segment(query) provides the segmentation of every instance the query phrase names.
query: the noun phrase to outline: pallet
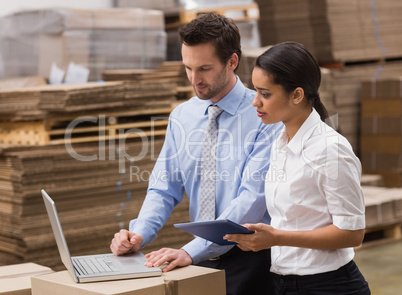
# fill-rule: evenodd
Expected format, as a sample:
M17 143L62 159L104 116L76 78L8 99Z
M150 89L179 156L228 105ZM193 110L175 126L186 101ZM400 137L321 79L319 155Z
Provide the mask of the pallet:
M336 69L343 69L352 66L376 65L380 66L387 63L394 62L402 61L402 57L398 56L394 57L382 57L370 59L352 60L346 60L335 62L321 62L319 63L320 67L325 68L338 70Z
M402 240L402 223L397 223L393 224L383 225L375 227L367 228L365 234L365 238L363 242L360 246L355 248L355 250L358 250L378 245L385 244L395 241Z
M23 122L0 122L0 144L5 145L15 145L19 146L32 145L38 146L47 145L59 145L69 143L97 142L130 138L136 138L165 135L168 122L168 117L172 109L170 106L166 108L152 109L145 109L130 111L108 112L101 115L101 112L93 113L88 113L69 115L51 116L41 121Z
M208 12L214 12L232 18L236 22L242 22L254 20L259 20L260 17L259 12L259 8L257 3L253 3L248 5L224 6L218 7L202 8L187 10L170 11L165 13L165 25L166 29L176 28L189 22L200 14Z

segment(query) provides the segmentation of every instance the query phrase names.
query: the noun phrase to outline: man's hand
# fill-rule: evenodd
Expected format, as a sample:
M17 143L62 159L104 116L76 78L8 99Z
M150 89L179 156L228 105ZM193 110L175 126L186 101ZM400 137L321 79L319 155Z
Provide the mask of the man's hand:
M124 229L123 229L116 233L115 233L114 237L111 242L110 248L113 254L116 255L122 255L128 253L132 253L138 251L142 246L143 240L144 240L143 236L128 231Z
M188 253L181 249L163 248L157 251L154 251L145 255L147 259L145 265L149 267L158 267L166 262L170 263L162 270L165 272L169 271L177 267L182 266L186 266L192 264L192 259Z

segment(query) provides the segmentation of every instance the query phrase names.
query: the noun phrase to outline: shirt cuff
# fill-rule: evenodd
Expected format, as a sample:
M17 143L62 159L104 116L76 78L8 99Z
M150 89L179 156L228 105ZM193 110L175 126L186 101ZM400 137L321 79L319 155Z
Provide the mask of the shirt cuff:
M196 238L181 248L188 253L192 259L193 264L197 264L202 261L217 257L225 253L230 250L234 246L220 246L201 238Z
M333 216L333 224L337 227L342 230L356 230L365 229L365 215L363 214L364 215L350 216Z
M133 219L135 220L131 220L129 226L129 231L135 233L135 234L143 236L144 239L142 247L146 244L148 244L152 242L152 241L156 239L157 235L152 233L148 230L147 229L145 225L140 222L138 222L138 219Z

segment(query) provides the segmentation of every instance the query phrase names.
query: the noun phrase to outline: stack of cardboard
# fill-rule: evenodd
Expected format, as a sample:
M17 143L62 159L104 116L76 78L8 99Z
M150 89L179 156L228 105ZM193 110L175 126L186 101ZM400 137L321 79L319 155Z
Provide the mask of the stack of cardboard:
M108 82L104 83L90 82L91 83L79 84L69 84L49 85L37 88L40 94L40 99L39 108L43 110L64 112L68 112L80 110L85 110L98 109L106 107L119 107L124 106L125 100L125 91L123 83L117 82Z
M34 76L32 77L22 77L16 78L0 79L0 91L16 89L31 87L36 86L45 85L47 84L46 80L42 77L38 76Z
M379 77L382 79L392 79L399 76L402 71L402 62L398 61L390 61L385 63L373 63L350 65L333 69L321 68L322 74L322 78L320 92L321 99L328 110L330 115L333 116L333 121L337 127L338 131L348 139L357 155L360 151L360 118L361 86L361 81L376 79ZM244 50L237 73L242 80L248 87L253 88L251 77L251 73L257 57L270 47L261 48L249 50Z
M125 69L107 70L102 73L103 80L108 81L116 81L157 82L173 82L180 86L183 85L188 85L189 83L185 73L184 67L181 61L165 61L156 69Z
M157 9L155 10L168 10L181 7L182 5L179 0L150 0L146 1L140 0L115 0L114 3L116 7L125 8L129 7L132 8Z
M115 232L122 228L128 228L128 222L137 216L146 193L149 177L163 143L172 102L176 100L176 83L114 81L116 82L53 85L39 86L33 96L31 88L3 92L8 95L12 93L24 93L27 101L32 101L32 109L42 112L32 121L28 121L23 117L24 105L11 100L0 100L8 109L14 121L0 121L1 144L0 149L0 259L2 265L31 261L58 269L61 264L40 192L43 187L56 201L68 243L73 255L92 253L109 252L109 244ZM143 251L155 250L165 246L178 248L191 239L190 235L173 228L172 223L189 221L187 199L175 210L157 239Z
M189 10L194 9L209 7L236 6L246 5L253 3L253 0L222 0L218 2L213 0L200 0L196 1L188 0L150 0L146 1L138 0L115 0L115 7L135 7L149 9L160 9L168 12L178 8L184 8Z
M36 89L29 90L29 88L46 85L46 80L42 77L35 76L31 77L25 77L2 79L0 81L0 113L2 120L6 120L13 121L17 120L22 121L31 121L44 116L44 111L39 110L38 106L40 99ZM0 143L4 142L4 138L0 137Z
M7 90L0 90L0 113L4 113L7 117L7 115L20 113L20 115L28 111L35 111L40 112L39 105L41 97L40 92L37 87L27 87L27 88Z
M308 0L297 1L287 0L266 0L257 1L260 8L260 19L259 24L262 46L271 45L286 41L295 41L304 44L320 63L322 67L329 67L332 71L335 109L338 113L338 124L340 132L351 142L355 152L359 151L360 83L365 80L375 79L379 78L384 79L399 77L401 69L401 64L397 62L402 59L402 42L399 37L402 32L402 20L399 16L402 12L402 2L394 0L377 2L373 1L355 0L351 1L341 0L322 0L318 1Z
M152 141L133 139L115 142L103 142L88 144L75 144L67 148L63 145L19 148L4 148L0 157L0 225L0 259L2 264L18 263L31 261L54 268L61 266L53 235L40 193L41 188L45 188L57 204L61 220L71 252L75 255L84 254L92 252L96 253L109 252L109 245L114 233L121 228L128 228L128 221L137 216L146 192L147 184L156 157L163 143L163 136L157 136ZM174 212L157 239L146 251L166 246L181 247L190 237L172 227L172 223L188 221L188 205L184 201Z
M0 91L0 103L3 115L0 124L0 144L48 144L55 138L61 138L67 134L80 136L81 142L98 140L100 134L99 129L102 117L113 117L107 125L103 124L105 135L110 135L118 129L127 130L131 128L151 127L148 122L144 122L140 115L148 116L152 115L159 116L170 112L172 105L176 100L176 83L165 82L157 84L153 82L142 83L124 82L115 81L102 83L92 82L80 84L70 84L48 85L26 88L18 90ZM84 140L91 135L95 137ZM64 144L62 141L52 142Z
M161 95L166 94L166 90L162 86L167 83L174 83L176 86L176 101L175 105L184 101L194 96L193 88L190 84L185 72L184 67L181 61L164 61L158 69L151 70L127 69L113 70L103 71L103 79L106 81L126 81L126 85L127 93L134 93L130 90L132 86L134 89L143 87L142 84L155 84L154 90L151 92L154 97L160 90L162 92ZM161 100L158 100L158 106L161 107ZM152 99L148 103L153 104ZM127 95L128 99L131 95Z
M371 186L384 187L384 181L382 176L378 174L362 174L361 179L361 185L364 186Z
M386 186L402 186L402 79L395 80L381 80L367 81L362 83L361 141L361 154L363 169L369 173L377 173L383 175Z
M220 7L235 6L239 6L252 4L255 0L222 0L218 2L219 1L209 0L200 0L196 1L188 0L179 0L180 3L187 9L192 10L190 9L207 8Z
M363 190L365 198L366 208L366 227L368 231L375 230L380 228L384 228L391 225L396 225L399 229L399 236L400 234L400 225L402 221L402 189L398 188L389 188L370 186L363 186Z
M151 100L157 108L162 106L169 107L170 102L174 100L176 92L174 83L164 82L166 83L159 83L157 88L155 82L151 83L125 83L124 82L105 82L100 84L95 82L82 84L66 84L45 86L40 88L41 95L39 109L57 112L67 112L89 110L97 109L131 107L143 108L149 105Z
M361 61L386 57L402 57L402 42L396 37L402 35L402 20L399 16L402 12L402 3L396 0L384 1L374 3L362 0L323 0L319 1L307 0L296 1L288 0L259 0L261 15L259 24L262 46L270 45L289 40L296 41L304 44L320 62Z
M90 80L100 79L102 71L106 69L125 68L155 68L166 59L166 34L164 30L164 20L162 11L138 9L132 9L78 10L68 9L55 9L28 11L19 12L0 19L0 49L3 66L0 76L8 77L32 75L39 75L49 77L53 63L66 72L71 62L84 66L90 70Z
M382 63L371 63L350 65L335 69L331 69L331 73L333 80L333 91L335 107L338 115L338 122L339 130L349 141L352 145L356 154L359 154L361 146L360 139L360 127L361 85L362 81L368 81L380 79L392 79L399 78L402 68L402 62L398 61L390 61Z
M180 82L181 78L177 76L177 73L173 72L162 72L157 70L129 69L118 69L105 71L102 73L104 81L125 81L129 80L140 81L159 81L163 82L165 81Z

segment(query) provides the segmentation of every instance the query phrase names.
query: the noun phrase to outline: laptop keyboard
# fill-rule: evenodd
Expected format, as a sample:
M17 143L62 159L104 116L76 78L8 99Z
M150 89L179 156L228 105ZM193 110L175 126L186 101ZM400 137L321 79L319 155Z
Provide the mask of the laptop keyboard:
M74 258L73 261L74 266L78 273L86 275L91 274L97 274L115 272L119 271L119 270L113 262L106 257L87 257L85 258Z

